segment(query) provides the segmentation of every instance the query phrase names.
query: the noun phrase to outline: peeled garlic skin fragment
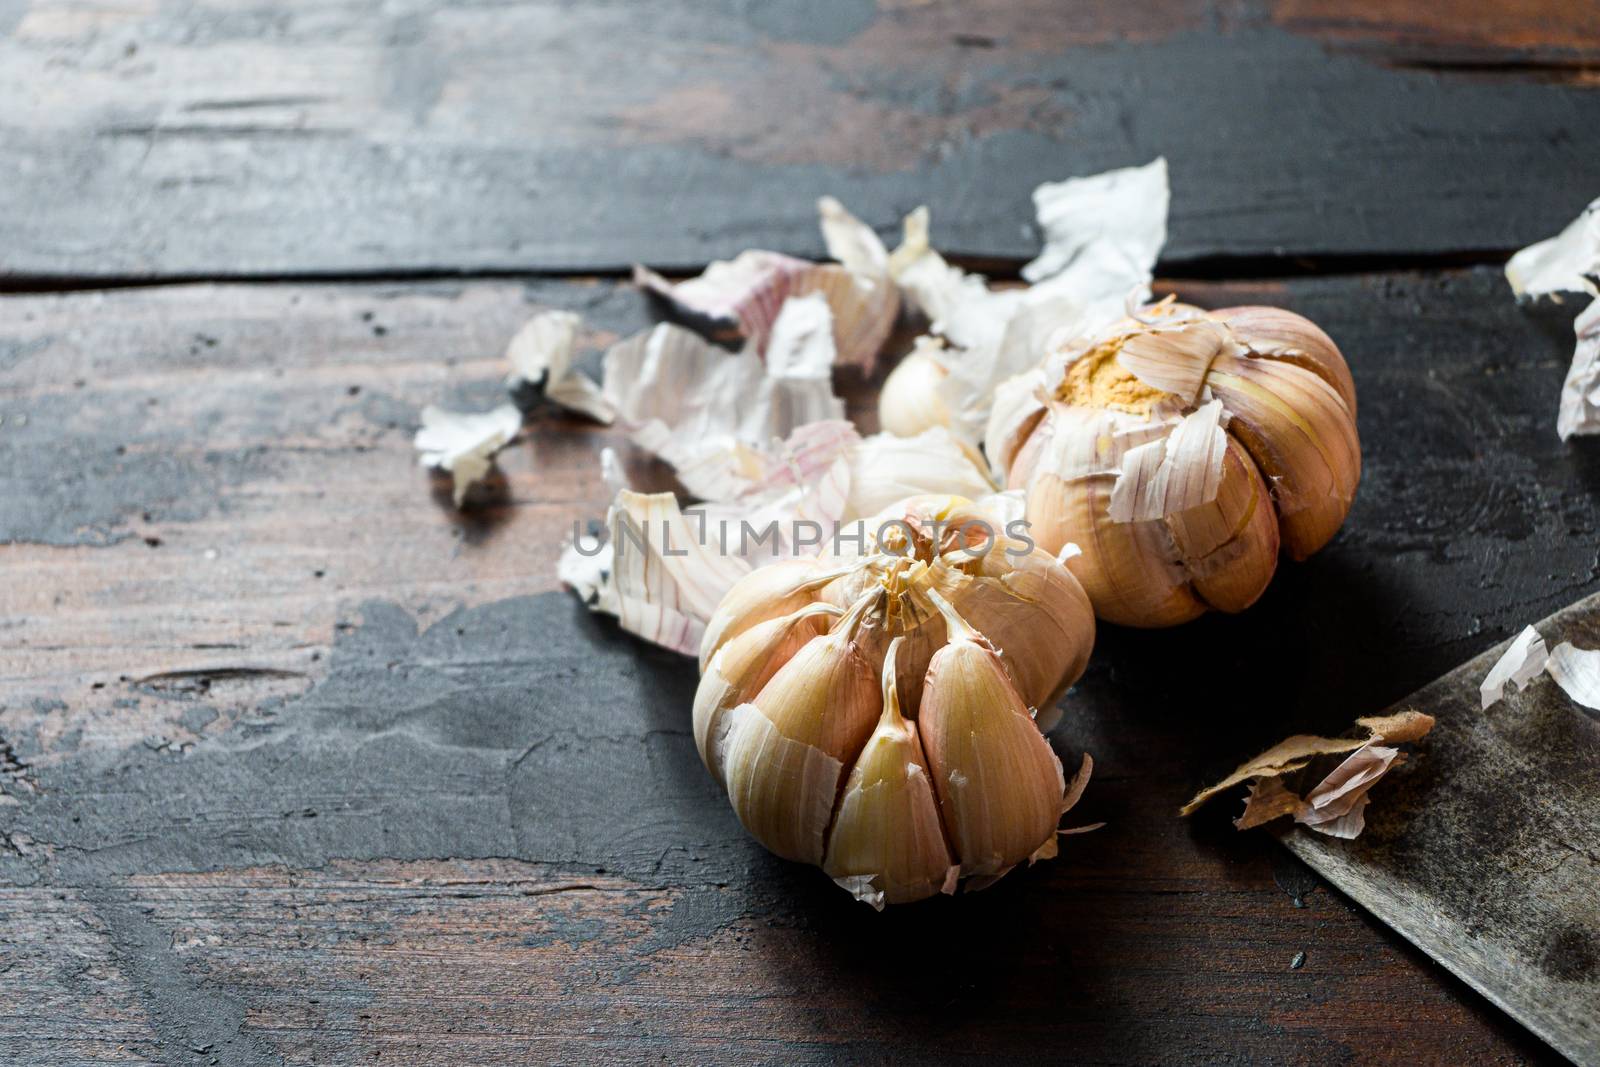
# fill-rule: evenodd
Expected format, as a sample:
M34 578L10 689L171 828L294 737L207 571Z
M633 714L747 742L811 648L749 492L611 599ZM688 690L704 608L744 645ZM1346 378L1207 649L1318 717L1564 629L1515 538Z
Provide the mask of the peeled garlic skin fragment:
M1338 392L1317 374L1288 362L1223 355L1216 360L1206 382L1232 415L1228 431L1243 444L1275 491L1283 548L1297 561L1318 551L1337 533L1351 506L1360 474L1360 446L1354 419Z
M998 875L1033 855L1054 833L1062 810L1065 782L1061 764L1032 720L998 656L974 641L959 639L939 650L930 665L917 720L947 835L952 844L964 879Z

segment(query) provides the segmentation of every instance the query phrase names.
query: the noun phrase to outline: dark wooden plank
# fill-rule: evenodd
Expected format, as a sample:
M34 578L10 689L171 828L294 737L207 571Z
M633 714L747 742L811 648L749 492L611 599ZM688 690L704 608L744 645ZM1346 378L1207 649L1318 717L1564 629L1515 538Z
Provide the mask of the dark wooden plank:
M143 1061L471 1063L650 1055L667 1061L1072 1058L1096 1062L1549 1061L1548 1049L1258 835L1237 835L1221 805L1191 823L1174 817L1181 799L1250 750L1297 728L1331 730L1390 702L1524 622L1594 587L1600 515L1591 449L1558 445L1552 424L1573 313L1515 308L1493 270L1180 288L1205 303L1281 301L1319 319L1346 347L1360 387L1368 474L1347 530L1326 553L1285 573L1257 610L1163 634L1106 630L1057 740L1065 757L1088 748L1100 768L1081 811L1110 825L987 893L874 915L812 871L776 861L747 838L699 764L686 725L693 666L623 636L554 589L551 564L574 515L599 514L595 453L614 434L552 418L502 457L503 478L467 517L448 509L413 462L408 433L422 402L497 398L504 338L536 304L583 308L601 339L644 321L640 298L609 284L187 287L0 299L0 873L0 1061L30 1063Z
M1589 75L1600 36L1594 4L1450 6L1302 0L1261 6L1166 0L1159 4L831 0L804 8L724 1L471 3L288 2L266 11L248 0L189 5L12 0L0 5L0 277L143 277L617 268L635 261L689 266L751 246L818 252L813 200L832 192L887 232L917 202L932 204L942 247L975 256L1028 256L1036 249L1028 195L1035 183L1168 155L1174 174L1171 257L1452 253L1510 249L1555 232L1600 188L1600 98Z
M1505 646L1487 651L1405 701L1437 717L1424 762L1405 767L1359 841L1340 842L1297 829L1284 838L1292 851L1455 973L1529 1026L1577 1064L1600 1062L1600 763L1600 717L1570 699L1546 676L1488 709L1480 709L1479 686ZM1600 596L1591 596L1539 623L1550 648L1566 640L1582 648L1600 647Z

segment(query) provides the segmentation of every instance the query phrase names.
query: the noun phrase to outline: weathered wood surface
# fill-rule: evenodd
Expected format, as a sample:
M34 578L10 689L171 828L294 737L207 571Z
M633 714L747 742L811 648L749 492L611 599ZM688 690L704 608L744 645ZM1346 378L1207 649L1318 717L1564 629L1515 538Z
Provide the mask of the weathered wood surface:
M815 197L832 192L887 232L919 201L931 204L941 248L972 255L1029 256L1036 250L1028 194L1037 183L1168 155L1175 180L1170 257L1428 254L1509 250L1556 231L1600 188L1599 8L1592 2L1434 4L1428 0L1167 0L1154 4L930 0L828 0L803 4L642 0L440 3L435 0L214 0L185 4L127 0L0 0L0 278L173 278L620 268L632 262L690 266L752 246L816 252Z
M1480 708L1479 685L1504 648L1503 644L1468 662L1403 702L1437 716L1423 759L1402 769L1357 842L1337 842L1299 829L1285 836L1292 852L1579 1064L1600 1063L1600 716L1570 699L1546 676L1486 710ZM1591 596L1538 624L1551 649L1560 641L1600 648L1600 596Z
M698 762L687 725L693 665L625 637L554 588L553 561L574 516L601 514L596 453L614 434L552 416L501 456L502 476L459 515L414 461L408 437L423 402L497 400L504 340L536 305L578 307L598 341L646 321L641 298L609 283L184 287L0 298L0 1062L598 1062L643 1055L671 1062L1058 1059L1092 1062L1546 1062L1553 1053L1259 835L1233 832L1226 804L1184 823L1174 811L1196 786L1291 729L1337 730L1600 583L1600 468L1587 441L1562 447L1552 427L1573 312L1515 307L1495 270L1179 287L1205 304L1277 301L1317 318L1344 344L1361 388L1366 477L1346 530L1325 554L1285 571L1256 610L1162 634L1106 630L1056 741L1065 757L1091 750L1099 770L1080 812L1109 825L987 893L874 915L812 871L775 860L748 839ZM870 383L851 386L860 413L870 415Z

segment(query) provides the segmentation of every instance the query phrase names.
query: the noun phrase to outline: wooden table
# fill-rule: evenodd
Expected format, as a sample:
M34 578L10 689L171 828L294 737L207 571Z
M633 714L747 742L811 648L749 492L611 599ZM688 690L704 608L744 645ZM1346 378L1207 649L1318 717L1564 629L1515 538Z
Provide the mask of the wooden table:
M1517 308L1497 268L1509 250L1557 230L1600 190L1600 8L1567 0L1457 6L1360 0L1165 0L1151 5L872 0L528 3L0 0L0 930L0 1063L403 1063L1068 1059L1086 1062L1548 1062L1551 1052L1284 853L1266 833L1236 834L1225 803L1187 823L1173 813L1195 786L1296 727L1336 731L1600 583L1600 457L1555 439L1554 408L1571 346L1572 307ZM505 340L535 308L581 310L595 345L647 323L650 309L615 273L633 259L684 269L752 245L817 253L811 201L831 191L888 233L906 208L929 202L939 245L1006 272L1035 247L1026 192L1038 181L1149 159L1170 159L1175 189L1165 286L1201 303L1277 302L1315 318L1345 347L1360 389L1365 479L1344 533L1246 614L1155 634L1106 629L1056 743L1098 763L1081 815L1109 825L987 893L876 914L749 841L698 762L687 726L693 665L622 635L557 589L552 564L574 521L604 514L596 456L618 438L575 419L541 418L464 513L416 465L409 438L424 402L497 403ZM870 429L874 383L843 379L853 412Z

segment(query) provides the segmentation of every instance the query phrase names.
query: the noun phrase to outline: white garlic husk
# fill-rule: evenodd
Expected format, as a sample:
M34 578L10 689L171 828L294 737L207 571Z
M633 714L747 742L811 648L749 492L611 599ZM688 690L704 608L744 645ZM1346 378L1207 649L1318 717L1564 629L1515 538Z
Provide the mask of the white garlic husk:
M703 758L750 833L779 856L821 866L855 896L878 907L989 884L1020 862L1054 855L1056 824L1069 799L1059 763L1036 723L1036 710L1051 707L1085 669L1096 627L1090 602L1075 578L1055 557L1028 543L1025 528L1004 529L1002 513L958 495L912 496L859 525L859 542L845 536L806 568L758 581L755 573L730 592L704 650L706 665L696 699L695 735Z
M939 425L903 437L881 432L863 439L850 453L850 487L844 515L847 519L872 516L908 497L934 492L955 494L976 499L998 490L979 451Z

